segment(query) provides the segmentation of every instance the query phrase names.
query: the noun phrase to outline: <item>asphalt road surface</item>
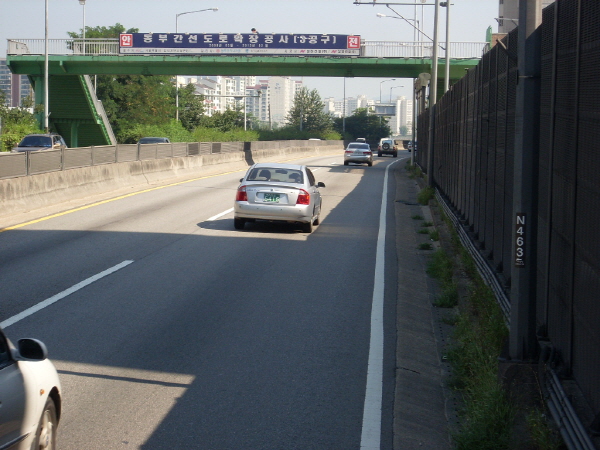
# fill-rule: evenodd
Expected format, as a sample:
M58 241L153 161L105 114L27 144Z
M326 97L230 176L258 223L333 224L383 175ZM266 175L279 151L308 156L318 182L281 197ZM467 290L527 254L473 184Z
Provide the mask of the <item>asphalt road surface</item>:
M376 259L386 167L402 158L376 158L374 166L343 166L342 155L293 161L308 164L318 180L324 182L321 224L309 235L290 225L263 223L247 224L243 231L234 231L231 207L242 171L162 186L37 221L0 234L0 322L11 339L34 336L45 343L62 379L64 401L58 441L60 450L157 449L248 450L357 450L361 447L371 333L371 311L375 289L383 289L385 312L380 436L382 450L392 447L392 410L394 366L396 267L393 233L388 233L382 248L390 249L379 266L385 285L376 287ZM393 228L393 214L386 215L384 227Z

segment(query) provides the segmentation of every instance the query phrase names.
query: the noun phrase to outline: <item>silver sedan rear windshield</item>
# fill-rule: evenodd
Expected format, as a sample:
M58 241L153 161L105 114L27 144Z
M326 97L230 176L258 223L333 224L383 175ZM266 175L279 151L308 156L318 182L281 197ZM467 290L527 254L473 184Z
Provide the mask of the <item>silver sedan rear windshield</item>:
M251 170L246 179L248 181L267 181L280 182L303 183L303 174L300 170L276 168L262 167L260 168L256 168Z

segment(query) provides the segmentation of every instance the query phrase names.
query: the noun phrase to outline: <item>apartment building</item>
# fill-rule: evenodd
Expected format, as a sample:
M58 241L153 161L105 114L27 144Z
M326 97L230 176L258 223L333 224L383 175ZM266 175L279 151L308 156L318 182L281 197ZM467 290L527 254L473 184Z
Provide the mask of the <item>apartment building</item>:
M31 85L29 82L27 75L18 75L12 74L6 63L6 59L0 59L0 89L5 93L7 106L12 107L21 107L23 99L29 98L33 93Z
M508 33L518 26L519 6L519 0L499 0L499 14L497 19L498 23L498 33ZM542 0L542 9L555 1L553 0Z

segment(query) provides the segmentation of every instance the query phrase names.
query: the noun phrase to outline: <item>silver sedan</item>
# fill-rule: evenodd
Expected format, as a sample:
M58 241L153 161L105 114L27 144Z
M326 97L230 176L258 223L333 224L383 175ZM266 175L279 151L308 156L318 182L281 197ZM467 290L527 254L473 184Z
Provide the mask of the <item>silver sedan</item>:
M309 233L313 232L313 225L318 225L322 201L319 188L325 187L324 183L316 181L314 175L306 166L290 164L258 163L250 167L238 188L234 205L234 229L243 229L246 222L253 222L259 220L294 223L301 224L304 232Z
M353 142L348 144L344 154L344 165L348 165L350 162L355 163L365 163L369 165L367 166L372 166L373 162L373 155L368 143Z
M0 327L0 449L22 450L41 449L56 450L57 428L62 408L61 399L61 387L57 372L53 364L47 359L48 353L44 344L34 339L21 339L15 348Z

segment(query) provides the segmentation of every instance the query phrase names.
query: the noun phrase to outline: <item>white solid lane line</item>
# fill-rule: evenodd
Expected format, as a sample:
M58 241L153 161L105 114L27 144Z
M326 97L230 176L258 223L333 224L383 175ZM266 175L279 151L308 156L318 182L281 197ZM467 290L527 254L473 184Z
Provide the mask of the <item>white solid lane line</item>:
M217 219L223 216L232 212L233 212L233 208L231 208L218 214L207 219L207 221L212 221Z
M367 378L361 437L360 450L380 450L383 377L384 328L383 322L385 281L385 251L386 229L386 216L388 189L387 190L389 168L398 161L394 161L386 167L383 184L383 189L380 213L376 255L375 272L371 316L371 328Z
M75 292L106 276L107 276L121 269L134 262L131 260L126 260L117 265L116 265L81 282L69 288L62 292L51 297L0 323L0 328L5 328L45 308Z

